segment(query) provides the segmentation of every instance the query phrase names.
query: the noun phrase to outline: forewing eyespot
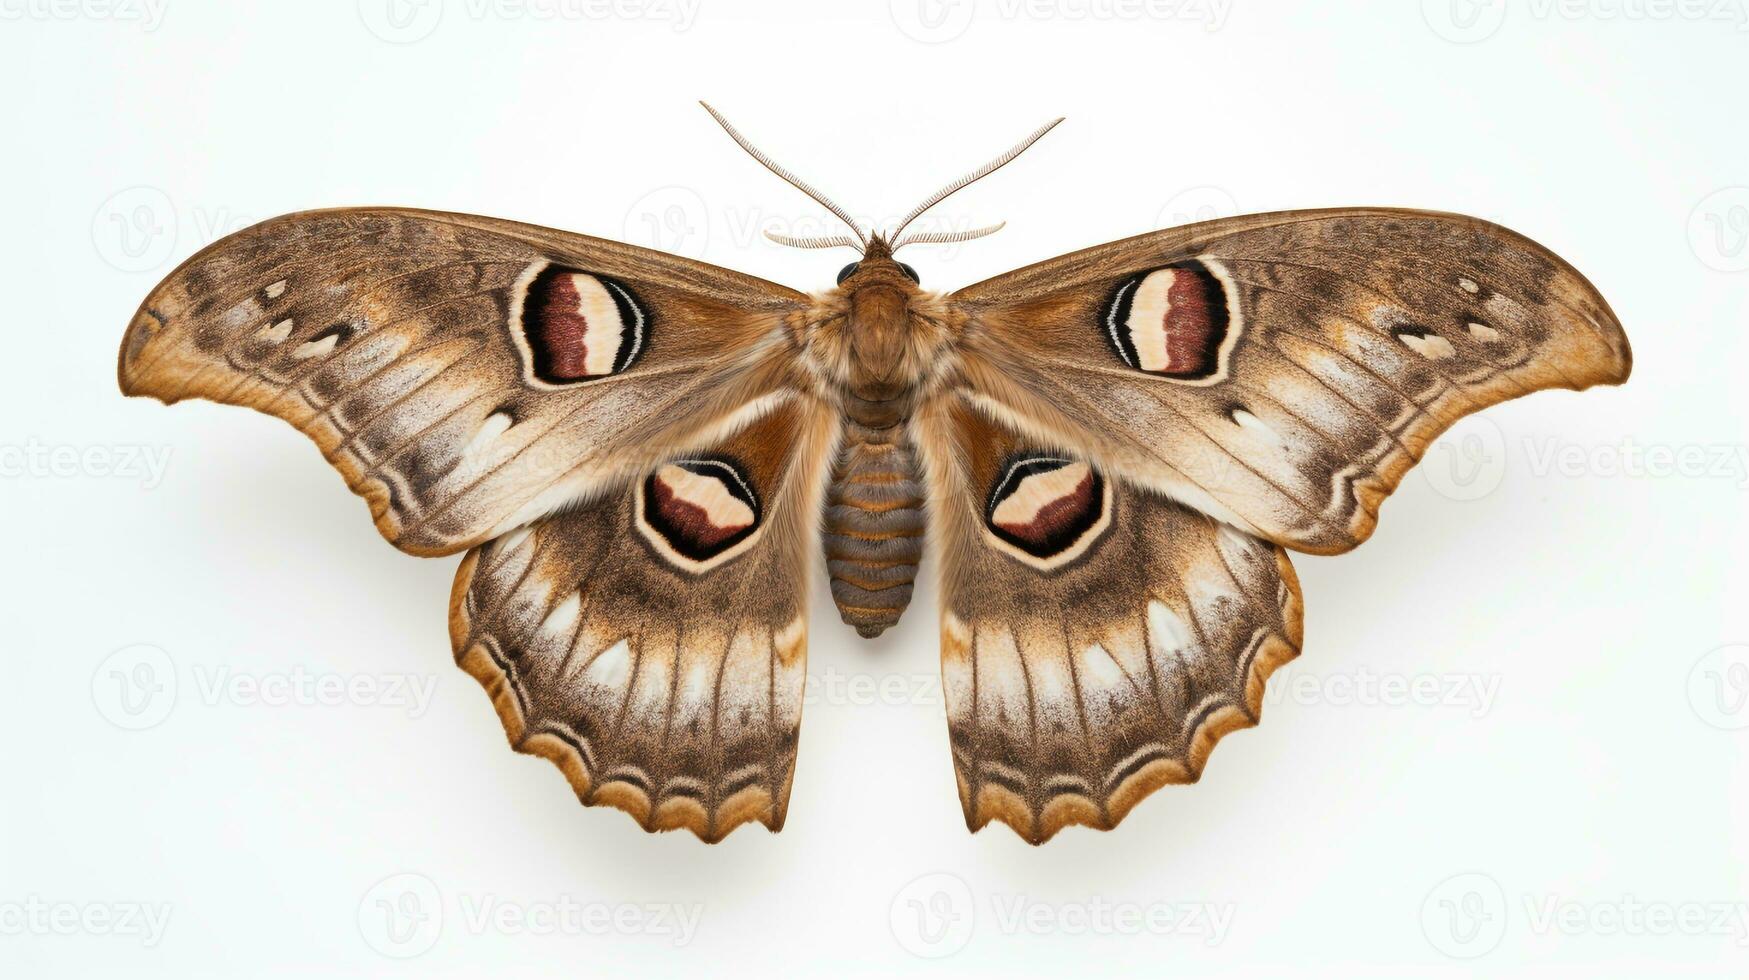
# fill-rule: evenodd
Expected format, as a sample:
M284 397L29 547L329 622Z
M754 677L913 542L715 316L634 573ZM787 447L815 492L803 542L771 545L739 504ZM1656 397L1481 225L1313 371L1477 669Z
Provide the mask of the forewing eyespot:
M518 298L518 315L512 329L518 330L531 362L531 373L536 380L555 385L586 381L619 373L630 367L646 347L650 319L644 306L628 287L616 280L573 268L547 264L530 277Z
M1190 261L1135 274L1119 284L1103 306L1101 328L1115 355L1132 369L1176 380L1199 381L1219 376L1235 329L1227 294L1220 279L1202 262Z

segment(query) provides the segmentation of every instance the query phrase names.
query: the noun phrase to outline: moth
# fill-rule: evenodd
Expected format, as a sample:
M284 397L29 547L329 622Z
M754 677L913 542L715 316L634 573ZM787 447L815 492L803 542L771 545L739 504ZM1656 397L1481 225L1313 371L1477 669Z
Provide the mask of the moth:
M713 843L750 820L781 830L793 775L805 678L806 597L822 558L843 621L872 638L901 617L926 550L938 570L942 672L952 756L968 828L999 820L1035 844L1074 824L1110 829L1157 787L1196 780L1220 737L1257 722L1268 675L1301 649L1301 593L1287 552L1344 553L1371 535L1380 505L1435 437L1463 415L1535 390L1625 382L1632 358L1622 327L1598 291L1568 263L1525 237L1473 217L1377 207L1295 211L1205 221L1085 249L945 294L926 290L894 253L910 245L968 240L998 229L905 234L923 212L1014 159L1056 123L928 198L886 234L863 229L836 203L768 158L707 105L737 144L845 223L849 234L777 242L860 251L830 289L811 294L659 251L493 218L394 208L333 209L280 216L204 248L151 291L126 332L118 358L121 390L171 403L193 397L253 408L288 421L317 443L395 547L420 556L463 554L448 610L455 659L485 687L514 748L556 763L584 804L622 808L648 830L686 829Z

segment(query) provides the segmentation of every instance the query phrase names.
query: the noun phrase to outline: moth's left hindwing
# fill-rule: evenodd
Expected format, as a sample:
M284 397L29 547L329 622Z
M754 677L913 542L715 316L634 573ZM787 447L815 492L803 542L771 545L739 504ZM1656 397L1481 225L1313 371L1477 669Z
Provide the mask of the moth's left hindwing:
M118 375L124 392L173 402L190 396L247 406L285 419L314 440L356 493L368 499L378 530L397 547L418 554L445 554L469 548L649 466L669 447L702 438L738 410L780 387L791 360L779 321L807 298L777 285L663 253L528 225L474 216L383 208L306 212L273 219L204 248L157 286L141 306L121 346Z
M962 394L949 392L926 404L915 421L931 492L933 551L941 578L943 676L952 749L966 821L973 831L996 818L1037 844L1069 824L1114 827L1138 801L1163 784L1196 780L1214 744L1227 732L1257 723L1265 681L1276 667L1297 655L1301 630L1299 587L1284 550L1094 467L1074 449L1029 439L979 410Z
M458 662L487 688L514 748L553 760L585 804L613 805L634 815L649 831L686 827L708 842L718 840L741 823L756 819L775 831L783 825L794 763L805 673L805 593L818 548L817 524L827 457L836 434L836 416L814 399L795 395L724 442L660 463L634 484L473 550L457 573L450 626Z

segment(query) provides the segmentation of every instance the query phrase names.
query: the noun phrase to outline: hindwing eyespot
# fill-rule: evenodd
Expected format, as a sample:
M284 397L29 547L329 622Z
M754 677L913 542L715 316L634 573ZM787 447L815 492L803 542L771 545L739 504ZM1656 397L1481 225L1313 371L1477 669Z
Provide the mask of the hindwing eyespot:
M641 485L637 505L638 527L666 558L690 570L700 571L727 559L758 530L763 517L761 503L744 469L735 461L723 456L674 460L657 468Z
M1110 523L1110 492L1103 475L1084 462L1050 454L1028 453L1009 458L988 494L984 515L987 530L1010 554L1038 567L1053 568L1079 557Z

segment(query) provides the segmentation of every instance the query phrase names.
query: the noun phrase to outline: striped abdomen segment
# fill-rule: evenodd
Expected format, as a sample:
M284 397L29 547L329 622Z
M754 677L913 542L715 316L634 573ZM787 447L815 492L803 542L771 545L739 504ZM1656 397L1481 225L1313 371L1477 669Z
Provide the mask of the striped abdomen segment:
M908 604L923 548L924 523L922 486L916 460L901 424L877 430L847 419L842 446L827 497L825 547L832 594L844 621L865 637L874 637L895 624Z

